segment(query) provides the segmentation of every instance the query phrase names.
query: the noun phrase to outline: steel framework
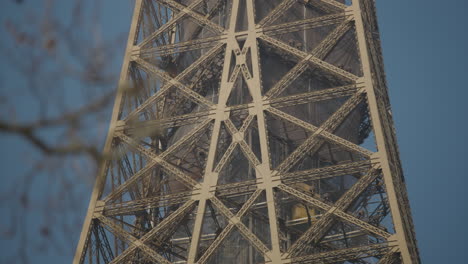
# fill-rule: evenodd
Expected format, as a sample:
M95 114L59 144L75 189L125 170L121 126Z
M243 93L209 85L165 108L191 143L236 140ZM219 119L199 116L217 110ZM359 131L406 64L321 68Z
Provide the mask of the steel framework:
M408 200L395 137L383 66L374 0L136 0L122 72L101 168L97 178L73 263L406 263L420 263Z

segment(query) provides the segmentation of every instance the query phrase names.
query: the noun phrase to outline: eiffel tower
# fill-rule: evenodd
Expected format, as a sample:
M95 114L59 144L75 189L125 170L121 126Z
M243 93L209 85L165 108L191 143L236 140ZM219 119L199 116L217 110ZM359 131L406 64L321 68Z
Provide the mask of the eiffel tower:
M135 7L109 132L104 149L104 158L97 178L73 263L199 263L396 263L415 264L420 262L408 199L396 141L383 65L374 0L135 0Z

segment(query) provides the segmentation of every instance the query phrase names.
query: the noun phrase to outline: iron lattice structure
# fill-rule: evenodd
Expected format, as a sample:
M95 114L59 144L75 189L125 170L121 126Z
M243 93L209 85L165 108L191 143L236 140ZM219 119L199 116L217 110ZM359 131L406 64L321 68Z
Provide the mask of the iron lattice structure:
M120 83L104 153L105 158L96 183L73 263L406 263L420 263L391 115L373 0L348 1L330 0L136 0L135 8Z

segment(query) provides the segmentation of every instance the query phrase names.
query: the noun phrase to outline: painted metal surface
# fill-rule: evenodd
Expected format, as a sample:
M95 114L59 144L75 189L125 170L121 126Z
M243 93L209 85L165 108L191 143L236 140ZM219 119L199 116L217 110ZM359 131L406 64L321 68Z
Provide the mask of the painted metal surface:
M90 263L420 263L407 195L400 163L388 98L373 0L347 1L323 0L136 0L136 4L120 81L120 86L104 151L105 157L96 182L74 260L75 264Z

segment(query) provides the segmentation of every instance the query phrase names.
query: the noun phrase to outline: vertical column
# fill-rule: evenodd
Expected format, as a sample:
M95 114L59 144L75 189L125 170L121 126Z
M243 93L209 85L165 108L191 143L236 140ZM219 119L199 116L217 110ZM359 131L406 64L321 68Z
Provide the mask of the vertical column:
M254 107L252 111L254 111L257 117L259 137L260 143L262 163L256 168L263 180L263 184L265 189L270 231L270 237L272 245L271 258L272 263L281 263L280 241L279 240L277 219L272 178L272 173L270 165L270 155L268 145L268 138L264 113L264 109L261 91L261 84L260 59L257 41L257 35L255 21L255 11L254 0L247 0L248 36L245 45L250 47L251 51L252 71L252 79L247 82L253 99Z
M352 6L352 12L354 13L358 43L363 69L365 89L367 94L367 98L378 151L378 155L382 169L387 191L388 201L391 209L396 235L397 242L402 259L405 264L419 263L418 259L410 253L409 248L411 241L409 241L406 232L408 229L404 227L403 215L404 211L400 207L404 205L398 203L398 195L404 195L396 192L394 182L401 179L395 179L396 175L393 175L390 165L389 158L389 152L384 132L382 116L380 115L378 105L385 102L380 102L376 94L376 88L372 79L373 75L371 70L369 48L366 38L364 21L362 14L362 3L358 0L354 0Z
M199 202L194 227L192 234L192 238L189 250L188 259L187 263L195 263L198 251L198 247L200 240L207 200L211 197L212 193L210 191L212 186L216 185L218 178L217 173L213 171L214 167L214 162L218 145L218 142L221 124L226 117L226 103L233 85L229 81L229 73L232 57L232 51L237 44L235 41L235 28L237 16L237 12L239 4L239 0L233 0L232 9L228 29L226 33L227 38L222 77L220 87L219 99L216 108L216 114L214 126L212 134L203 183L201 192L198 196Z

